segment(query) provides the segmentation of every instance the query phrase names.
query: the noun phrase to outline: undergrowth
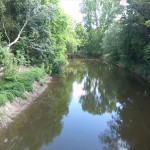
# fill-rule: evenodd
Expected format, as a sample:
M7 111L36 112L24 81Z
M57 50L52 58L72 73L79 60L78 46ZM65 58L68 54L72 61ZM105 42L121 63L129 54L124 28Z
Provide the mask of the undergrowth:
M32 86L34 82L35 81L39 81L40 79L41 78L46 75L45 71L43 69L39 68L34 68L28 71L24 72L23 72L19 74L18 75L14 81L0 81L0 106L2 106L6 104L6 102L10 101L10 102L14 100L16 97L20 97L24 99L26 98L24 94L25 91L31 92L33 91L33 87Z

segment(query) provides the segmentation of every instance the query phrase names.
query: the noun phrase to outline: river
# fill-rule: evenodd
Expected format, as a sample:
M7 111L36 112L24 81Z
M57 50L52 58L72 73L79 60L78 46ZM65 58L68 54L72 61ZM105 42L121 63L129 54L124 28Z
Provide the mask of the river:
M0 150L150 150L150 86L144 81L133 74L119 67L96 60L70 60L70 63L61 77L55 77L45 92L32 103L27 109L20 113L8 127L0 130Z

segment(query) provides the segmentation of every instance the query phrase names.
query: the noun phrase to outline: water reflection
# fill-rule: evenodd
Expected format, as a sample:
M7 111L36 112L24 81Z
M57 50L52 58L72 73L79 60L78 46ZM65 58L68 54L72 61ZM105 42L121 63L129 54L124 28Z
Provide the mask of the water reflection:
M121 107L118 107L116 110L117 115L114 116L111 121L110 120L108 124L109 128L101 135L101 140L108 145L110 146L108 147L112 147L111 143L115 144L117 145L116 141L120 141L118 140L121 139L127 143L128 147L130 147L131 150L146 150L150 149L150 141L149 143L150 132L149 128L150 128L150 102L150 96L148 93L144 97L142 91L141 94L133 93L132 97L128 95L128 97L122 97L122 100L120 101Z
M84 84L83 90L86 91L85 94L80 97L80 102L84 111L87 111L92 114L97 114L102 115L104 113L108 112L112 112L114 109L116 105L117 100L115 96L111 98L111 95L108 95L107 92L108 92L107 89L103 88L100 80L95 78L91 78L90 75L86 75L84 81L85 81Z
M101 115L106 112L108 112L110 113L115 109L117 100L116 94L117 90L116 89L116 85L115 81L112 81L111 82L110 77L114 79L111 80L115 80L115 75L116 73L111 66L104 64L100 64L93 62L89 63L88 64L88 72L84 77L84 85L83 90L86 91L86 94L82 95L80 99L80 102L84 111L87 111L93 114L97 114ZM113 82L115 83L112 83ZM112 87L113 86L115 87Z
M150 88L140 79L136 78L136 76L128 72L113 65L91 60L86 61L76 60L75 61L71 60L69 65L66 70L63 77L57 78L53 82L41 97L39 97L37 101L21 114L15 120L7 129L0 130L0 149L3 150L45 150L80 150L78 149L87 150L94 148L94 150L104 149L111 150L146 150L150 149L149 139L150 135ZM96 138L98 142L94 142ZM66 143L69 144L65 147ZM89 141L87 142L81 142L83 141Z
M115 118L111 117L114 118L111 121L107 122L107 124L109 129L106 129L99 135L100 143L101 141L104 145L103 150L129 150L130 148L129 144L121 137L118 131L119 129L115 121Z
M4 129L0 131L0 150L39 150L42 146L52 142L54 138L60 134L63 127L63 123L62 120L63 116L68 114L68 107L70 99L70 93L71 87L66 81L67 85L66 87L65 81L65 77L63 81L62 79L59 84L63 86L63 88L59 88L57 84L57 82L53 81L53 82L45 92L42 96L39 97L39 100L31 106L24 112L18 116L12 124L9 125L7 129ZM56 92L57 96L55 94Z
M84 85L83 90L87 93L81 97L80 101L83 107L83 110L85 110L93 114L102 114L106 112L112 112L116 107L116 103L119 102L122 104L127 101L133 102L134 103L138 98L142 104L143 103L142 101L143 99L148 100L150 97L149 91L149 87L144 85L142 85L134 78L136 77L129 74L129 73L116 67L111 65L107 65L102 63L91 62L87 64L88 70L87 68L88 72L84 77L83 82L84 80Z
M140 150L145 150L150 149L150 141L149 143L150 132L149 127L150 129L150 90L149 85L147 85L135 76L135 75L111 65L107 65L103 63L99 63L91 61L86 64L87 70L80 83L82 86L83 84L82 90L84 91L80 98L80 102L82 106L83 111L86 111L94 115L101 115L107 112L112 113L112 119L108 122L106 130L101 133L99 137L101 143L105 144L104 149L113 150L128 149L135 150L139 149Z

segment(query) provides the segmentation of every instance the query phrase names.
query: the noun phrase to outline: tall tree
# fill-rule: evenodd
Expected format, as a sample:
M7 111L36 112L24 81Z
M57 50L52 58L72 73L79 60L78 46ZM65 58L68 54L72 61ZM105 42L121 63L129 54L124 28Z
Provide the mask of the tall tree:
M58 0L36 0L38 1L30 0L2 0L0 3L0 17L1 23L0 21L1 44L2 47L9 47L7 48L16 55L18 50L24 55L29 64L33 64L40 65L44 63L45 67L49 73L51 69L54 73L59 72L66 63L66 50L68 42L66 35L71 35L70 31L73 25L69 20L65 13L61 10L58 4ZM70 41L70 46L75 40L74 36L70 36L72 37L72 41Z
M119 0L112 1L108 0L87 0L83 0L81 7L81 11L83 14L84 25L87 31L89 36L88 37L87 48L86 46L87 54L90 55L95 56L99 56L101 53L101 45L102 39L104 35L104 32L107 28L108 30L109 25L112 23L113 19L117 17L117 15L121 9L120 2Z

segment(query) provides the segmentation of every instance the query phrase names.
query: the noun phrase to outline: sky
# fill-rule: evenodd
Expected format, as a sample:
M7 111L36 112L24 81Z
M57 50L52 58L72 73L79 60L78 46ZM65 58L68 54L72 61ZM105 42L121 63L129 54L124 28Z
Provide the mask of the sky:
M67 14L71 16L75 21L76 19L76 22L82 22L82 14L80 12L80 2L81 4L82 0L60 0L60 4L62 8L63 8L66 13Z
M80 12L80 5L82 1L83 0L60 0L60 4L62 8L63 8L66 13L67 14L71 16L75 21L76 19L76 22L82 22L83 18L82 19L82 14ZM126 4L126 0L121 0L121 4L124 5Z

